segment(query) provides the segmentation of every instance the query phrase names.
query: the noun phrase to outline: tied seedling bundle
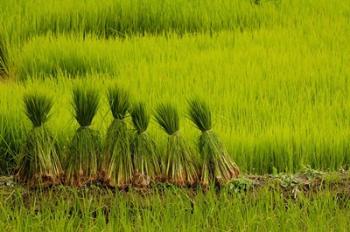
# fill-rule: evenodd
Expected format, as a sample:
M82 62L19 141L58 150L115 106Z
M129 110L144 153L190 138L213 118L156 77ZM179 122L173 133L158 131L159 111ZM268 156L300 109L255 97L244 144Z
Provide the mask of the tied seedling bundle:
M25 113L34 126L28 134L20 155L18 165L18 170L15 178L20 182L26 184L31 187L43 187L61 183L62 170L57 151L57 147L53 138L49 130L44 126L49 117L49 113L53 105L53 103L51 99L43 95L37 94L24 95Z
M114 119L113 120L107 131L104 154L104 160L102 164L102 177L105 182L106 183L111 186L116 186L122 189L128 187L132 183L133 173L133 167L130 149L129 133L125 119L130 106L129 94L125 91L117 87L113 87L108 90L108 95L107 95L110 108Z
M195 166L193 163L193 158L191 149L179 133L179 118L178 113L175 108L171 105L167 104L162 104L157 108L155 116L156 120L168 135L168 140L165 152L165 167L164 174L166 179L171 183L179 186L194 185L197 180L197 175Z
M69 148L66 171L66 182L71 185L80 186L96 180L98 173L98 161L100 158L102 144L99 133L97 131L90 128L93 119L97 112L99 104L99 95L97 91L84 87L78 86L73 91L73 106L75 114L75 118L80 126L73 137Z
M228 182L234 178L238 177L239 173L239 169L235 162L231 158L224 146L217 136L212 130L212 122L211 113L208 106L203 102L197 99L196 99L189 102L189 115L191 120L196 126L202 132L199 138L198 144L198 148L201 156L200 181L203 186L208 186L210 182L221 185Z
M134 171L134 175L133 182L134 186L139 187L145 187L150 184L151 178L155 178L159 176L161 172L159 163L157 155L156 145L153 139L148 135L146 131L148 127L150 119L150 116L146 109L145 105L142 103L137 103L133 108L131 112L132 120L134 127L136 131L132 137L131 146L131 151L133 159Z

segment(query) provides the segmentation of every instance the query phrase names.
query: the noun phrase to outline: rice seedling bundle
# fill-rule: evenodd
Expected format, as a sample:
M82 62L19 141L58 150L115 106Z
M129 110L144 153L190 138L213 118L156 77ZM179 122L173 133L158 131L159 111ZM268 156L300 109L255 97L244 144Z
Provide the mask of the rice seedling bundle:
M179 132L179 118L177 110L173 106L169 104L160 104L157 109L155 116L156 120L163 129L168 135L168 140L165 152L165 161L166 159L164 174L167 181L173 184L180 186L193 185L197 180L197 175L195 166L193 162L193 156L192 152L190 148L186 142L181 136Z
M212 130L212 119L211 112L208 106L202 101L196 99L189 102L189 115L191 120L197 127L202 132L199 138L198 144L198 148L201 156L200 181L203 186L207 186L211 183L215 183L221 185L228 182L234 178L238 177L239 173L239 169L235 162L231 158L224 146L217 136Z
M138 187L145 187L149 185L152 178L158 178L161 172L159 160L157 154L156 145L153 139L148 135L146 131L149 124L150 116L146 109L145 105L142 103L137 103L133 108L131 112L132 120L134 127L136 131L132 137L131 146L131 152L133 160L134 169L134 173L133 184Z
M57 148L53 137L49 131L45 126L45 122L48 120L50 111L52 107L53 103L51 99L43 95L37 94L24 95L25 111L27 116L33 124L33 127L29 133L23 146L19 158L16 179L20 182L32 187L44 186L61 183L62 170L60 162L58 157Z
M131 155L128 129L125 120L128 110L130 106L129 95L126 91L117 87L113 87L108 90L107 96L110 108L114 119L108 129L105 142L104 155L102 165L102 179L109 185L121 188L126 188L131 184L133 176L133 167Z
M98 161L100 158L102 145L100 136L98 132L90 127L93 119L97 112L99 104L99 94L95 90L83 87L76 87L73 91L73 105L75 113L75 118L80 126L73 137L69 148L66 171L66 183L71 185L80 186L95 180L97 179L98 171Z

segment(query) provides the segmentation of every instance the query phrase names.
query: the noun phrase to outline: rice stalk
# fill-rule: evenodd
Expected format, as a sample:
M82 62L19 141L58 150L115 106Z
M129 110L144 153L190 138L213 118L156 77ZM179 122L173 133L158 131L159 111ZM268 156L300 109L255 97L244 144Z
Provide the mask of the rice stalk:
M135 133L133 135L131 143L131 152L133 160L134 169L134 173L133 184L138 187L145 187L149 185L152 179L157 179L161 173L159 160L157 154L156 144L152 138L148 135L146 131L148 127L150 119L150 115L147 111L145 104L141 103L137 103L133 108L131 112L132 121L135 129Z
M198 147L201 157L200 178L200 182L202 186L207 186L211 183L213 183L221 185L226 183L235 178L239 176L239 169L235 162L231 158L224 146L217 136L212 130L212 119L211 112L208 106L202 101L198 99L193 99L195 100L189 101L189 115L191 120L202 133L199 138L198 143Z
M48 120L50 111L53 104L52 99L36 93L34 94L24 95L25 113L34 126L28 134L20 153L16 177L18 181L32 187L40 187L60 183L63 171L58 157L57 146L53 137L49 131L45 126L45 122Z
M169 104L162 104L157 107L155 118L158 123L168 135L168 140L165 152L165 157L166 163L163 171L167 181L173 184L180 186L193 185L197 179L197 175L195 166L193 162L193 155L191 149L179 133L179 118L177 110L173 106Z
M73 137L69 148L66 171L66 178L65 180L68 185L81 186L97 179L98 171L98 162L100 158L102 145L100 136L98 131L91 129L90 126L94 117L97 112L99 104L99 93L95 90L79 86L73 90L73 106L75 114L75 118L80 126Z

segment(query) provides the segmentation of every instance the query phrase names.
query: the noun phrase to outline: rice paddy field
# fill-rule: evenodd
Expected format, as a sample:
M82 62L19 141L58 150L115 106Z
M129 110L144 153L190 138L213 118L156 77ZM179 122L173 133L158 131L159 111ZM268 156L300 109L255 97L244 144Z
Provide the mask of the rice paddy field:
M335 187L327 178L347 178L350 162L350 3L345 0L81 0L5 0L0 2L0 175L11 180L0 185L0 228L10 231L175 231L347 231L350 214L350 182L344 181ZM291 177L307 170L322 174L322 187L298 192ZM259 185L246 189L252 179L263 176L283 181ZM43 182L50 182L50 188L41 189ZM310 179L306 178L302 183L309 186Z

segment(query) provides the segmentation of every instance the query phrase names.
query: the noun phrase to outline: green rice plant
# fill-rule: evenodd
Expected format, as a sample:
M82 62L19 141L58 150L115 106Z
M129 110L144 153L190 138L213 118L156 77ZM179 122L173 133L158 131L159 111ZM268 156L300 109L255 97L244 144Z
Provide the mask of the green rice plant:
M0 115L0 175L12 175L16 167L17 156L20 152L20 148L23 144L25 137L22 122L18 120L12 115Z
M101 176L105 183L112 186L116 186L119 188L126 188L131 184L133 176L133 167L131 155L128 129L125 120L130 105L129 94L124 90L116 86L109 89L107 95L110 108L114 119L108 128L106 137L103 160L101 170Z
M8 74L8 53L5 41L1 35L0 36L0 77L3 76L7 76Z
M90 128L93 119L97 112L99 104L99 95L96 90L86 87L79 86L74 88L73 93L73 106L75 114L75 118L80 125L72 139L69 149L66 167L66 171L65 182L71 185L80 186L96 180L98 173L98 163L101 153L101 140L99 132Z
M211 112L208 106L202 101L198 99L193 100L189 101L189 115L191 120L197 127L202 132L199 138L198 145L199 152L201 156L201 168L200 172L201 174L200 181L203 186L207 186L211 183L215 183L221 185L228 182L234 178L238 177L239 173L239 169L226 150L226 149L218 137L212 130L212 117Z
M20 57L16 61L16 76L21 80L25 80L29 77L44 79L49 77L58 79L61 74L71 78L99 74L103 74L113 76L118 74L118 68L116 64L119 60L115 56L115 49L112 48L113 41L101 41L97 38L93 36L79 39L69 35L53 40L54 36L39 37L35 39L31 39L21 47L18 56ZM38 58L40 57L45 57L45 59Z
M170 0L136 0L132 1L122 0L102 0L82 1L62 0L58 2L53 0L22 0L14 2L0 2L2 9L6 9L0 17L4 24L9 27L9 33L18 38L23 39L49 33L56 35L72 33L95 34L101 37L110 37L130 35L159 34L170 32L175 32L180 34L202 32L213 32L221 30L231 30L237 28L241 30L251 30L274 24L278 24L280 12L272 0L258 6L251 4L251 0L222 0L214 2L207 0L198 1Z
M133 184L138 187L145 187L149 185L152 178L157 180L161 173L161 169L159 160L157 154L156 144L154 140L150 137L146 131L148 127L150 119L150 115L148 112L144 103L138 103L132 108L131 115L133 124L136 131L132 137L131 146L131 152L133 160L134 170L134 177Z
M165 152L165 157L166 163L163 171L166 179L171 183L179 186L192 185L197 181L197 175L195 166L193 162L194 158L191 150L189 146L179 133L179 116L177 111L172 105L168 104L160 104L156 111L155 118L158 123L161 127L168 135L168 140Z
M52 99L46 96L35 93L36 94L29 94L24 96L25 112L27 116L33 124L33 127L27 136L26 141L23 145L19 158L16 179L20 182L32 187L39 186L43 186L61 183L62 170L57 151L57 147L54 138L45 126L46 121L49 119L49 113L53 105Z

